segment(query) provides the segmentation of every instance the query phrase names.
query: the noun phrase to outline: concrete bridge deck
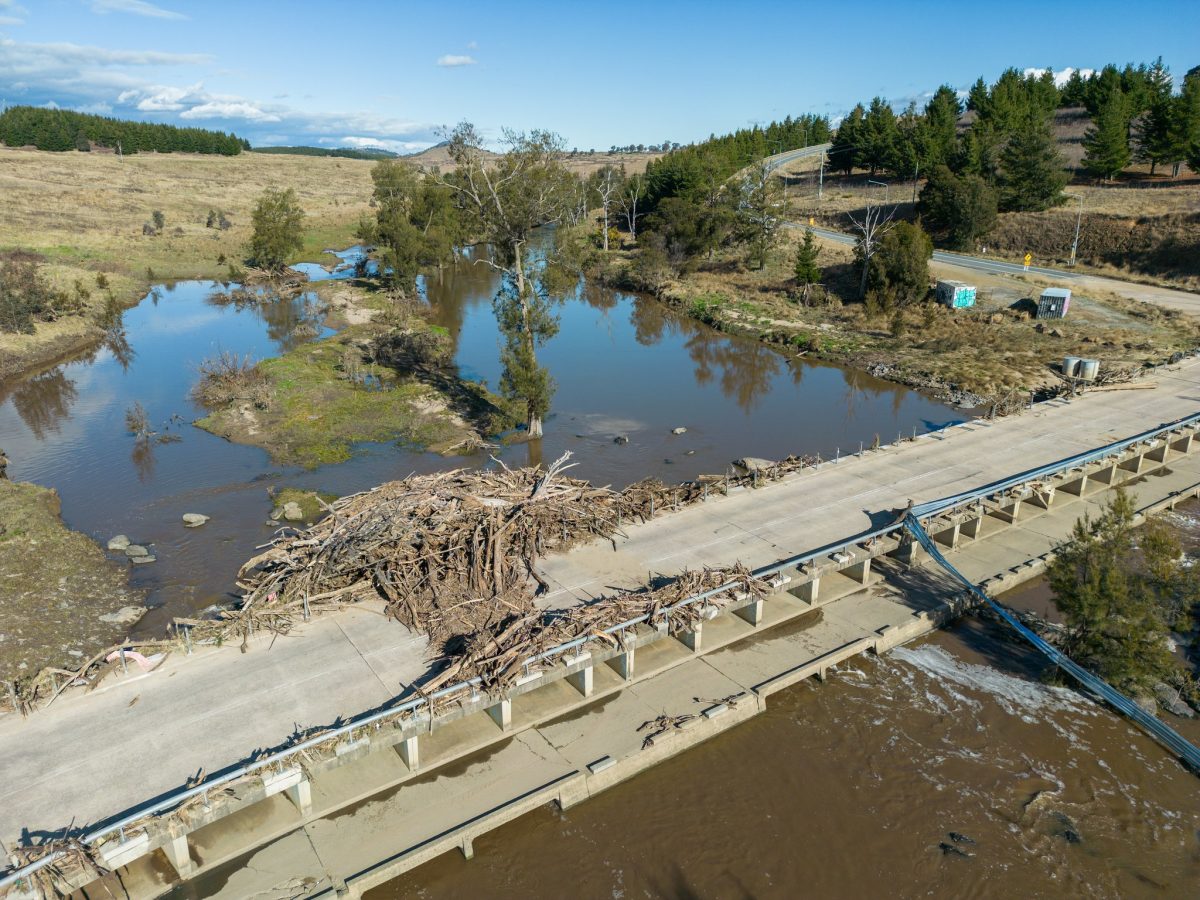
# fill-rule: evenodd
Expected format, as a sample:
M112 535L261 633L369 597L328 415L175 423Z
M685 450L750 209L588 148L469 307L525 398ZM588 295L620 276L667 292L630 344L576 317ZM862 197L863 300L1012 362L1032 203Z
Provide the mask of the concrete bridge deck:
M174 656L152 674L121 677L90 695L68 697L25 721L11 715L0 719L0 836L10 847L24 836L58 832L66 825L100 821L178 786L201 768L210 773L245 760L254 749L279 744L298 727L323 725L377 706L397 694L423 670L423 641L366 609L354 609L310 623L290 637L260 641L245 655L230 647ZM754 567L844 539L879 525L883 511L972 489L1200 411L1200 362L1190 361L1156 375L1159 387L1152 391L1095 392L1068 402L1047 403L1018 417L971 425L807 471L755 491L740 491L631 527L614 554L610 545L592 545L547 562L543 572L556 585L548 603L562 606L616 587L641 585L647 572L673 574L685 568L741 561ZM875 610L863 621L876 631L888 621ZM905 617L913 611L897 604Z

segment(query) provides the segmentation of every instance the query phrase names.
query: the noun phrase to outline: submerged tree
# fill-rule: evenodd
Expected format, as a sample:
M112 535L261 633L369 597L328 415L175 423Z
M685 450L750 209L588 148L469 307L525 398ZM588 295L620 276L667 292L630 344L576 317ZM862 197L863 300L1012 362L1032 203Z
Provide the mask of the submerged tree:
M528 243L535 228L561 221L567 212L573 179L562 163L563 145L561 138L547 131L504 132L505 152L496 159L484 149L482 138L471 123L461 123L449 134L449 151L456 167L453 173L437 176L439 182L452 192L468 219L471 232L492 246L492 257L487 261L504 274L504 283L493 304L506 343L503 354L502 388L509 397L525 405L529 437L539 438L554 386L548 372L537 362L536 349L557 332L557 321L543 276L553 254L533 252Z
M1158 680L1169 678L1177 668L1165 644L1164 606L1169 599L1174 604L1179 566L1176 546L1152 531L1139 552L1133 528L1135 511L1133 499L1119 488L1097 519L1085 516L1076 522L1069 542L1062 546L1046 572L1057 606L1068 622L1064 651L1073 659L1121 689L1145 687Z

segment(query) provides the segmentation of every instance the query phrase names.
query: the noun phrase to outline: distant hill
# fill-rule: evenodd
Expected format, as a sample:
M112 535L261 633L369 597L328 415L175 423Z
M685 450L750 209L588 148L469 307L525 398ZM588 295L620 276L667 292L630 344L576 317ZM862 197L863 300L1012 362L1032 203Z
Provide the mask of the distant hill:
M236 155L249 148L249 143L233 134L197 128L182 128L170 125L123 120L65 110L26 106L12 106L0 115L0 142L10 147L33 147L46 151L89 151L94 147L117 149L126 154L148 151L164 153L177 152L228 155Z
M252 152L268 154L282 154L321 157L335 157L366 160L375 160L389 158L397 158L399 154L379 148L326 148L307 146L274 146L252 148Z

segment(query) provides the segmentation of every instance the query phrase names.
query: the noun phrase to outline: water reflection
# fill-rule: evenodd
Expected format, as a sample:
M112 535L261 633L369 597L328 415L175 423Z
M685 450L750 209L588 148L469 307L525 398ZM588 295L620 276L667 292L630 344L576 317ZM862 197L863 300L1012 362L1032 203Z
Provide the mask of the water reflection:
M14 384L8 391L0 391L0 405L9 400L21 420L39 441L45 440L53 433L59 432L62 421L70 415L71 407L79 395L74 381L66 376L63 366L53 370Z

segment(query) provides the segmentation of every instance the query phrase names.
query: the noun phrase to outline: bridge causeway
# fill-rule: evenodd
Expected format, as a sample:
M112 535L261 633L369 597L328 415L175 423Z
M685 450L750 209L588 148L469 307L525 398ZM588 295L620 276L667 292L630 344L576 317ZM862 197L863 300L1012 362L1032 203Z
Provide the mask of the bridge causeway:
M426 708L384 709L423 669L424 642L365 606L330 615L277 642L261 637L246 655L222 647L172 656L152 673L131 673L86 696L71 696L27 719L0 717L0 837L12 848L23 834L52 833L70 822L128 821L119 829L96 828L96 841L134 898L156 896L178 878L222 874L224 896L244 896L296 875L311 879L307 891L355 894L452 847L471 853L475 836L552 799L567 807L762 711L770 695L865 651L880 653L929 631L962 609L962 588L924 563L917 546L884 532L905 504L964 494L963 502L924 523L958 569L993 594L1034 577L1084 509L1097 507L1114 484L1128 484L1145 511L1171 506L1200 491L1195 425L1172 426L1084 465L1046 471L989 492L989 485L1200 413L1200 362L1190 360L1157 373L1155 391L1100 392L1040 405L1018 417L966 425L825 464L753 490L736 491L632 527L618 544L593 544L545 561L541 574L553 585L545 605L563 607L690 567L742 562L778 579L774 595L717 615L693 633L674 637L635 623L621 648L595 642L531 663L527 677L505 698L463 689L454 705L431 718ZM245 768L250 750L284 743L296 725L340 725L340 715L360 716L294 754L287 750ZM662 713L693 717L644 746L638 726ZM181 810L172 793L200 767L210 774ZM232 767L238 774L223 788L214 781ZM386 846L363 837L387 834Z

